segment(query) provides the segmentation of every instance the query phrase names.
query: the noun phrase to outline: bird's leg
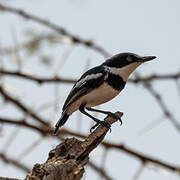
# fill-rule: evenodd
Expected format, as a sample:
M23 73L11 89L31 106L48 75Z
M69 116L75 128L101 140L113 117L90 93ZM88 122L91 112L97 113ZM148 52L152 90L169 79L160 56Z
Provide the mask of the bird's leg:
M79 108L80 112L84 114L89 117L97 123L90 129L90 132L100 124L105 127L109 129L111 133L111 125L108 123L104 121L102 121L94 117L85 111L85 104L82 104Z
M109 111L105 111L96 109L90 107L86 107L87 110L89 111L98 112L104 114L106 114L110 116L119 120L122 126L122 121L120 117L116 115L116 114Z

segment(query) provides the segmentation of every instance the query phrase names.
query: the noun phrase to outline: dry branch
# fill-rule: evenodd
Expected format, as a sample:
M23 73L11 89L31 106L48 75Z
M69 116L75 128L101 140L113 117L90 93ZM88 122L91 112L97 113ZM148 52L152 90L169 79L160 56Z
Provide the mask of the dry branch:
M87 47L95 50L100 53L104 56L107 57L111 55L105 50L101 47L97 45L91 41L89 40L85 40L79 37L74 35L63 28L47 20L34 15L26 12L20 9L15 8L11 7L1 4L0 5L0 11L8 12L22 17L26 19L27 20L31 20L37 23L45 26L54 30L62 35L69 37L72 41L74 43L81 44Z
M47 160L44 164L35 164L35 165L32 171L27 175L26 180L38 179L49 180L55 179L64 180L78 180L82 177L85 170L84 171L84 166L88 163L89 159L89 155L103 140L105 136L108 131L108 129L99 125L94 132L93 132L83 141L81 141L75 138L66 139L63 143L60 144L54 149L49 152L49 156ZM118 120L112 117L108 117L104 120L110 124L112 124ZM115 113L120 117L120 119L123 114L124 113L118 112Z
M88 165L97 172L101 175L101 177L105 179L106 180L112 180L112 179L102 167L98 167L97 165L92 163L93 162L89 162Z
M151 81L158 80L176 80L180 78L180 72L176 72L178 73L160 74L153 74L149 76L143 77L139 77L139 76L134 79L130 79L129 81L135 83L139 83Z
M103 142L103 144L106 148L110 149L113 148L118 150L118 149L132 156L133 156L138 159L144 164L149 164L147 163L151 164L150 163L167 169L173 171L178 174L180 174L180 166L176 166L171 164L158 159L152 157L144 154L141 152L135 151L135 150L125 146L126 145L120 144L119 145L110 143Z
M22 170L27 173L30 172L30 169L26 166L23 164L12 158L7 157L4 153L0 153L0 159L5 163L10 164L21 170Z
M62 78L57 76L49 77L39 77L32 75L28 74L18 71L10 71L2 69L0 69L0 75L4 75L7 76L20 78L25 80L29 80L33 82L40 83L38 84L49 83L68 83L73 84L78 80L76 79L66 78ZM128 81L135 84L158 80L176 80L180 78L180 74L178 71L177 73L167 74L160 74L162 75L156 74L144 77L137 77L133 79L129 79Z
M46 126L49 126L49 123L46 122L37 115L31 110L22 103L13 97L8 94L1 85L0 88L0 93L5 100L10 102L16 106L22 111L31 117L35 120Z
M154 97L161 108L165 116L166 117L168 118L179 134L180 134L180 125L178 121L173 114L174 113L171 113L168 107L163 100L162 96L154 89L152 85L149 84L144 82L143 84L146 89L150 92L153 97Z
M56 76L48 78L49 77L45 78L47 77L37 77L32 75L17 71L8 71L0 69L0 75L4 75L8 76L21 78L25 80L30 80L36 82L40 84L45 83L57 83L55 82L62 83L74 83L78 80L74 79L70 79L58 77Z

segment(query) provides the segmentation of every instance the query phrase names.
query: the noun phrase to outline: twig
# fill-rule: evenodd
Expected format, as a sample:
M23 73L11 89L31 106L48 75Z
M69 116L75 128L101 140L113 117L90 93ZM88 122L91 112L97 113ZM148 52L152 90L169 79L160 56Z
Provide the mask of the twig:
M155 90L149 81L142 81L143 85L151 94L156 100L159 105L161 108L165 116L166 117L168 118L179 134L180 134L180 125L174 116L168 109L168 108L162 98L160 94L156 91ZM137 79L139 78L141 79L140 75L137 73L135 74Z
M165 103L159 93L156 91L155 90L152 86L153 85L149 85L145 83L144 84L144 85L146 88L152 95L157 101L159 105L164 113L165 116L169 119L172 124L176 129L179 134L180 134L180 125L176 119L173 115L168 109Z
M2 86L0 86L0 93L5 100L9 101L20 109L28 115L37 121L44 125L49 126L49 123L46 122L37 115L22 103L16 99L7 94Z
M0 117L0 121L1 123L14 125L21 126L32 129L38 132L42 135L44 136L49 134L53 132L53 129L48 126L39 127L34 125L32 125L28 123L23 119L18 119L20 120L13 119L2 117Z
M176 80L180 78L180 72L176 72L178 73L167 74L163 74L161 75L155 74L145 77L140 77L138 76L134 79L130 79L129 82L138 83L151 81L158 80Z
M17 136L20 131L19 132L19 128L20 127L16 126L15 127L8 138L7 139L4 145L2 150L0 151L5 152L6 152L7 154L8 150L17 137Z
M139 168L137 170L132 179L133 180L138 180L138 179L142 173L143 169L144 171L145 164L141 164Z
M20 43L22 44L17 44L16 46L10 47L0 47L0 54L3 55L7 55L18 52L19 51L23 49L28 49L26 48L31 47L35 45L41 41L48 39L55 38L55 35L53 34L43 34L42 36L42 34L38 36L34 38L33 38L30 40L26 42Z
M178 78L176 81L176 83L177 91L180 98L180 83Z
M98 172L99 172L100 176L101 174L101 179L102 177L105 178L107 180L112 180L112 178L106 173L102 167L101 168L96 165L95 163L89 162L88 164L90 167Z
M14 58L18 69L20 71L22 68L22 63L20 55L18 51L13 51ZM15 45L14 47L18 47L18 41L17 37L16 32L13 26L11 27L11 31L13 42Z
M40 138L36 140L25 149L18 157L18 159L22 159L21 160L26 156L28 155L26 154L28 154L34 150L44 139L45 138L40 137Z
M157 159L151 157L144 154L131 149L127 147L122 144L119 145L110 143L103 142L103 145L107 148L113 148L118 149L135 157L141 161L143 163L152 163L160 166L164 168L166 168L177 173L180 173L180 167L171 165L172 164L167 163Z
M101 168L105 170L105 166L107 158L108 151L106 150L108 149L103 149L104 151L102 155L101 161L100 165L101 163ZM103 179L103 175L101 174L100 173L99 180L102 180Z
M4 162L12 165L16 167L21 170L22 170L27 173L30 172L30 169L26 166L23 164L22 164L18 161L14 159L7 157L4 153L0 153L0 159Z

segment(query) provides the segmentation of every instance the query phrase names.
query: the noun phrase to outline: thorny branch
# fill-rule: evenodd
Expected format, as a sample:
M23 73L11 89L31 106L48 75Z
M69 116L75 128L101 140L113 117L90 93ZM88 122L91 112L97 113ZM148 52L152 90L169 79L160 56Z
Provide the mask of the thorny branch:
M32 14L26 12L20 9L18 9L11 7L5 6L7 5L0 4L0 11L2 11L12 13L16 15L20 16L28 20L31 20L35 22L43 25L56 31L62 35L69 37L72 41L74 43L82 44L83 45L89 48L91 48L102 54L102 55L106 57L110 56L110 54L101 47L97 45L91 41L89 40L85 40L79 37L74 35L63 28L47 20L36 16Z

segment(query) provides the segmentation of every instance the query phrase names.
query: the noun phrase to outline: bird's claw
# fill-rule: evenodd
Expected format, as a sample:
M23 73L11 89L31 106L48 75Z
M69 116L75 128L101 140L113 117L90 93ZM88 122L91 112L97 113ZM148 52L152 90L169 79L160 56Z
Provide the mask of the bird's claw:
M92 127L91 127L90 131L91 133L93 129L94 130L99 124L103 126L104 127L106 127L109 131L110 129L110 133L112 131L111 128L111 126L108 122L104 121L100 121L98 122Z
M90 133L92 133L92 132L99 124L100 123L96 123L95 125L90 128Z
M121 127L123 123L121 119L121 118L119 118L117 119L119 120Z
M108 115L111 116L111 117L116 119L119 120L120 124L121 125L122 125L122 121L120 117L116 114L111 112L109 112Z

